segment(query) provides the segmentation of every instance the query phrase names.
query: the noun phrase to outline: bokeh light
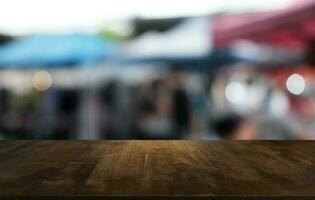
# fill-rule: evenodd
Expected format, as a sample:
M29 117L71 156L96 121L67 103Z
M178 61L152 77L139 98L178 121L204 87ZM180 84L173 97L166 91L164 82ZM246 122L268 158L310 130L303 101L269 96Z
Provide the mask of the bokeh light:
M37 72L36 72L33 77L33 85L36 90L42 92L48 90L52 84L53 81L51 75L46 71L42 70Z
M240 103L245 99L246 93L246 89L245 85L239 82L232 82L228 84L225 90L225 94L227 99L231 102L236 104Z
M298 74L292 74L287 80L286 85L289 92L295 95L299 95L303 93L305 89L305 82L304 77Z

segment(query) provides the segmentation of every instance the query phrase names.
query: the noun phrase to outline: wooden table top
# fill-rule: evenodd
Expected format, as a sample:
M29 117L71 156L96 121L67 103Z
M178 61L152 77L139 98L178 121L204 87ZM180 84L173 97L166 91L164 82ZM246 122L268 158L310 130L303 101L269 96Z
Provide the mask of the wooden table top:
M313 199L315 195L315 142L305 141L217 141L210 142L195 141L0 141L0 199L19 198L28 198L81 199L103 199L117 197L129 197L178 198L237 199L254 199L259 197L290 198L306 198Z

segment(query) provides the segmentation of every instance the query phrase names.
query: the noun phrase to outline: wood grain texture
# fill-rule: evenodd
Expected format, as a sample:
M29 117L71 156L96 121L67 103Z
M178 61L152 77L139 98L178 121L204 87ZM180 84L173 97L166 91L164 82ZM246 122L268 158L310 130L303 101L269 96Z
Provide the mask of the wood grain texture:
M103 199L117 197L126 197L185 198L205 198L210 199L235 198L240 199L261 197L288 198L306 198L313 199L315 195L315 142L307 141L215 141L211 142L193 141L0 141L0 199L19 198L46 198L50 197L66 199Z

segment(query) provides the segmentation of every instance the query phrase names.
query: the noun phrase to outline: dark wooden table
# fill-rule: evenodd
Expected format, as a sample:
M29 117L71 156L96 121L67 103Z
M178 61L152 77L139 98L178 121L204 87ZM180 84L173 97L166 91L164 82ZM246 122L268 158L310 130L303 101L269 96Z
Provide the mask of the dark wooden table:
M109 199L113 198L172 199L256 199L315 199L315 142L307 141L216 141L212 142L192 141L0 141L0 199Z

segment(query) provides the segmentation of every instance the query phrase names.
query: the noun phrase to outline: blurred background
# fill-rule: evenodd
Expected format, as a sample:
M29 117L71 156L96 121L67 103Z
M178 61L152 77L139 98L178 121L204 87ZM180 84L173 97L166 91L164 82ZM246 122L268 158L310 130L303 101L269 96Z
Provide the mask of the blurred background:
M171 0L150 1L134 0L130 1L120 0L45 1L37 0L0 0L0 139L185 139L206 140L229 139L241 140L260 139L315 139L315 0L189 0L183 1Z

